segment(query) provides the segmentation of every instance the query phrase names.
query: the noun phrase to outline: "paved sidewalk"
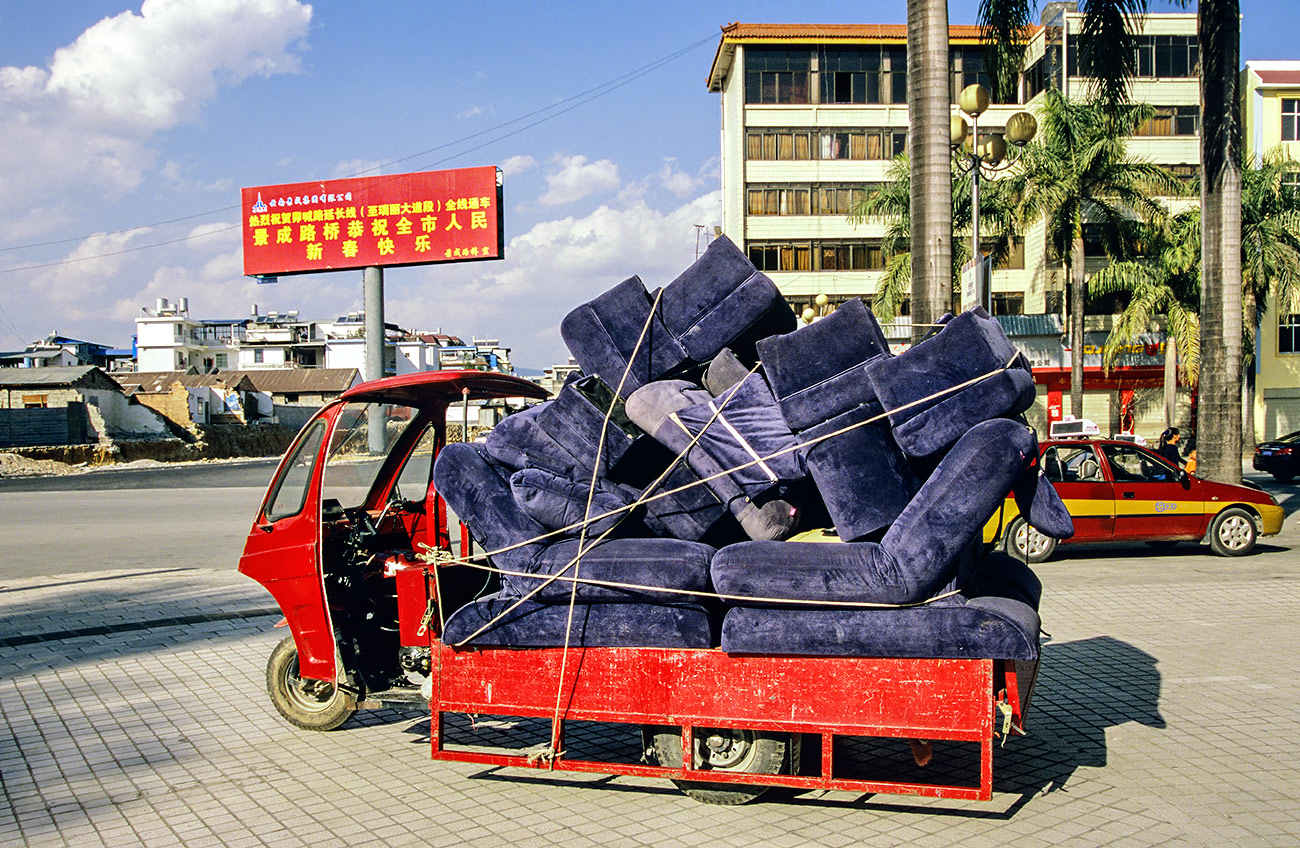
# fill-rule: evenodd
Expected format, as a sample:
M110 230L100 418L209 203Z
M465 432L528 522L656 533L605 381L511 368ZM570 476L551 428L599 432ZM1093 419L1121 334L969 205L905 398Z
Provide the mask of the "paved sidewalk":
M614 846L666 845L881 846L1300 845L1300 686L1296 674L1300 620L1300 558L1286 545L1240 560L1210 557L1189 548L1167 556L1070 555L1037 567L1046 585L1042 620L1051 633L1026 737L996 752L993 801L972 803L829 792L776 792L742 808L700 806L663 781L494 769L428 760L427 715L392 711L361 713L336 733L298 732L278 717L265 696L263 671L268 653L281 636L269 596L237 573L180 569L5 581L0 594L0 845L245 845ZM607 745L637 745L634 733L603 729ZM937 745L934 769L946 753Z

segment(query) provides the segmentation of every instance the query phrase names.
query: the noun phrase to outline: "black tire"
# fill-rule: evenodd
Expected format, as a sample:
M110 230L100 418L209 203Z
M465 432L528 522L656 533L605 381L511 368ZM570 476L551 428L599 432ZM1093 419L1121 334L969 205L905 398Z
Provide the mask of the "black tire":
M1275 480L1281 483L1290 483L1294 478L1296 476L1294 472L1286 472L1272 471L1271 474Z
M1023 517L1017 517L1009 524L1006 536L1007 552L1016 558L1034 564L1043 562L1052 556L1057 546L1057 540L1040 533L1029 525Z
M1244 509L1237 507L1230 507L1219 512L1211 523L1209 537L1210 545L1216 554L1232 557L1248 555L1253 549L1258 539L1258 527L1252 515Z
M267 685L271 700L279 713L290 723L302 729L320 731L333 730L345 722L356 710L355 698L330 683L299 678L298 653L292 636L288 636L278 644L271 654L267 668Z
M797 737L787 734L741 729L696 728L694 733L697 768L764 774L777 774L789 772L790 763L799 761L799 746ZM742 784L673 780L674 784L686 795L699 802L717 805L740 805L759 798L769 787ZM642 738L647 757L666 767L679 768L683 763L680 728L667 726L642 726Z

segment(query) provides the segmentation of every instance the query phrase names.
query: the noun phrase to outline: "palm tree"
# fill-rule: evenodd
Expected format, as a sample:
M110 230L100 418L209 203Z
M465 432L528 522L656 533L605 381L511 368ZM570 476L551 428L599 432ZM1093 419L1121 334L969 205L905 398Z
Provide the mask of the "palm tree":
M1198 5L1198 32L1201 58L1202 264L1201 308L1203 357L1198 393L1198 473L1208 479L1240 484L1242 465L1242 325L1241 247L1242 227L1240 125L1237 92L1240 43L1239 0L1203 0Z
M1256 162L1248 157L1242 161L1242 260L1245 381L1245 397L1243 401L1243 450L1252 450L1255 442L1254 415L1255 370L1253 366L1255 339L1271 303L1284 314L1300 310L1300 191L1286 182L1286 176L1300 168L1300 163L1284 159L1279 151L1272 151Z
M1201 95L1202 233L1202 349L1206 351L1198 403L1198 470L1209 479L1239 484L1241 477L1241 392L1238 385L1242 359L1240 264L1241 211L1240 128L1237 93L1240 41L1239 0L1200 0L1197 5ZM1098 96L1113 107L1127 102L1128 82L1134 75L1133 23L1147 10L1147 0L1091 0L1086 4L1079 58L1082 72L1098 81ZM991 52L1003 58L992 69L1007 79L1019 69L1027 36L1022 22L1028 20L1029 0L981 0L980 16L985 44L1001 44ZM1182 7L1191 0L1173 0Z
M907 98L909 113L908 155L914 164L914 178L911 182L909 200L913 245L909 258L912 293L913 341L918 340L946 309L948 280L952 251L949 148L950 130L949 41L947 0L908 0L907 5Z
M1104 350L1106 368L1114 364L1121 346L1132 342L1149 329L1158 315L1167 317L1164 381L1166 427L1175 425L1176 367L1180 364L1186 382L1195 383L1199 368L1199 315L1200 214L1198 210L1191 210L1169 218L1163 217L1140 228L1144 256L1112 262L1088 280L1088 295L1095 297L1117 294L1127 294L1127 305L1115 320Z
M911 232L910 200L912 183L910 161L906 155L900 155L892 161L884 186L857 198L847 218L851 224L861 224L871 220L883 220L888 226L881 244L887 265L872 298L872 310L880 320L887 322L895 318L911 289ZM944 310L960 309L958 289L962 268L970 257L969 237L972 221L971 178L950 159L951 209L953 240L950 274L942 294ZM997 180L984 180L981 185L981 218L985 233L989 235L988 252L995 265L1007 259L1017 235L1012 198Z
M1181 188L1174 177L1158 166L1128 157L1125 140L1152 114L1148 106L1109 107L1099 101L1073 102L1049 87L1039 114L1039 132L1020 156L1019 165L1005 181L1008 188L1021 198L1017 216L1022 223L1045 221L1048 243L1063 262L1068 277L1071 351L1071 414L1082 417L1085 260L1084 223L1100 225L1105 252L1114 257L1127 255L1126 236L1131 234L1133 218L1156 218L1164 211L1152 196L1174 194Z

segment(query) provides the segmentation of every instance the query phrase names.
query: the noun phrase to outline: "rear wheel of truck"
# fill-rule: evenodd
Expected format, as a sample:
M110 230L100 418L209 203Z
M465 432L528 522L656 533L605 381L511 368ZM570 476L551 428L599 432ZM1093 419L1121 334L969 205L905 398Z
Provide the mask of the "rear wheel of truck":
M738 729L696 728L694 734L696 755L694 768L760 774L777 774L789 771L790 763L797 762L799 754L796 737L786 734ZM754 800L770 787L743 784L674 780L674 784L686 795L697 801L718 805L739 805ZM652 759L662 766L674 768L682 766L681 728L665 726L644 726L641 731L647 759Z
M300 678L299 673L298 653L293 637L289 636L280 642L272 652L267 667L267 685L271 700L277 710L288 722L302 729L322 731L333 730L346 721L356 710L356 703L353 697L329 682Z

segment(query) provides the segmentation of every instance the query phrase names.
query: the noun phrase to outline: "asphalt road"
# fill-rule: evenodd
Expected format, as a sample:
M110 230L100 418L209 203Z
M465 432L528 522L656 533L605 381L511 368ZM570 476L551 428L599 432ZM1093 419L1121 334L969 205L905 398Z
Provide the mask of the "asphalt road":
M235 569L246 537L277 460L259 459L220 463L192 463L140 469L114 469L67 476L0 479L0 536L4 541L0 561L0 579L107 570L174 568Z
M260 459L218 463L179 464L153 468L108 470L62 477L0 479L0 579L111 570L173 568L234 569L276 460ZM1144 565L1166 565L1188 579L1213 578L1245 563L1211 555L1208 546L1185 543L1170 550L1155 550L1141 543L1076 546L1062 545L1051 560L1035 568L1041 573L1058 571L1065 580L1097 580L1119 585L1131 578L1133 557L1140 557ZM1295 552L1300 549L1300 484L1280 484L1267 476L1248 471L1246 477L1274 495L1289 513L1281 535L1261 540L1251 566L1291 570L1300 565Z

